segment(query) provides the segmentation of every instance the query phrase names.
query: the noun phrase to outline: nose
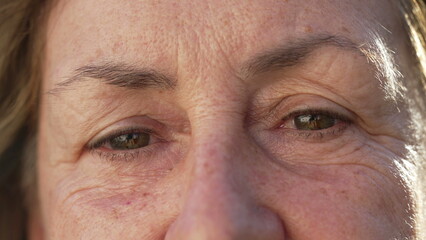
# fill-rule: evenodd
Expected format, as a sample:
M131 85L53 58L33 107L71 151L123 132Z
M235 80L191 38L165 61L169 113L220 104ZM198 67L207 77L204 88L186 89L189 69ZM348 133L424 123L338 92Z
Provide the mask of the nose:
M191 240L252 240L256 239L279 240L285 240L283 225L277 215L272 210L255 200L256 189L251 189L247 175L250 169L246 158L251 155L241 149L247 149L241 141L236 142L235 138L231 141L215 141L216 137L210 134L207 140L198 140L192 148L186 160L191 164L191 172L185 199L180 214L167 231L165 239L170 240L180 239ZM240 164L248 164L243 166Z

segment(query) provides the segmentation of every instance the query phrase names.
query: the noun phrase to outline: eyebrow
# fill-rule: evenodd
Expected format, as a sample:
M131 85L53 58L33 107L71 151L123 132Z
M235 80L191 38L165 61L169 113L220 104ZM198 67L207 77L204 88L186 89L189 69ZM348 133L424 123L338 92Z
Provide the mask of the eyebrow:
M81 82L88 78L97 79L101 80L102 82L106 84L129 89L142 89L149 88L172 89L176 86L176 81L162 73L153 69L147 68L140 68L122 63L115 63L110 62L96 65L86 65L78 68L73 72L72 76L68 78L64 81L57 84L55 86L52 90L48 91L48 94L54 94L66 90L71 86L78 82Z
M314 50L327 46L331 46L355 52L363 56L365 56L364 52L361 47L348 38L340 36L330 35L319 35L317 36L301 39L287 43L281 47L275 48L268 51L264 52L245 63L242 69L242 75L246 78L254 75L294 66L302 63Z
M64 81L56 84L54 88L47 93L54 94L66 90L75 83L83 81L88 78L98 79L106 84L129 89L137 89L156 88L173 90L178 82L174 79L154 69L146 68L141 68L123 63L118 63L108 62L104 63L91 65L85 65L76 69L71 76ZM315 50L321 47L328 46L332 46L357 52L362 55L364 53L359 46L349 39L344 37L331 35L320 35L297 40L287 43L283 46L266 51L254 57L243 64L239 74L244 78L249 78L260 73L270 72L300 64Z

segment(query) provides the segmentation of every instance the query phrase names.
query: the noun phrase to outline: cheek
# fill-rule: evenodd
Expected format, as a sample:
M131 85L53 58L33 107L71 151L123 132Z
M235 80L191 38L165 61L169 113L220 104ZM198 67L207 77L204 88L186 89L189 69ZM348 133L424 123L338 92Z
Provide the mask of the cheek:
M156 220L155 209L155 204L158 204L158 197L151 189L157 189L157 184L161 184L160 180L168 171L132 172L125 173L108 165L104 166L95 161L81 161L77 164L69 167L65 164L52 166L42 161L39 167L40 192L47 235L55 239L94 239L119 239L123 236L136 236L136 226L145 219ZM91 238L87 236L96 236Z
M284 220L290 236L305 236L309 239L346 239L348 235L356 239L390 239L400 233L408 231L404 221L409 220L406 216L406 210L409 204L405 198L406 194L402 186L398 185L398 179L391 179L382 175L369 167L352 164L342 164L340 165L316 166L299 166L273 176L274 180L268 180L273 183L268 191L273 192L272 198L276 208ZM278 181L275 179L283 179L282 175L287 176L285 181Z
M56 189L55 193L51 196L53 200L49 210L51 219L49 228L53 231L49 234L55 239L74 239L81 237L95 236L95 239L120 239L123 235L132 239L142 235L149 236L148 230L153 233L161 233L158 228L162 228L162 224L167 223L159 218L160 213L156 210L161 201L162 197L152 191L148 191L134 180L132 184L124 183L115 183L112 185L107 185L89 180L81 182L77 181L71 184L69 182ZM78 189L71 188L74 184Z

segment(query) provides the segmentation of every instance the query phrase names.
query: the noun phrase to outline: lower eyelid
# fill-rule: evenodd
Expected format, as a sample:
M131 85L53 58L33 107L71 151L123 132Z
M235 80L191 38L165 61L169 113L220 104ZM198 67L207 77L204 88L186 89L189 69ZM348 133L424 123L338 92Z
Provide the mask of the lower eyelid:
M321 130L299 130L291 128L279 128L275 130L279 131L281 135L282 134L287 138L292 138L296 140L300 140L307 141L305 140L314 141L325 141L338 137L343 134L345 130L349 127L350 127L351 123L345 121L339 120L339 122L334 126L330 128Z
M152 139L149 144L143 147L139 148L124 150L116 150L109 148L105 146L107 141L105 141L111 137L106 137L104 141L99 142L87 147L88 151L94 156L98 157L104 160L113 161L130 161L135 160L141 158L150 158L155 152L160 145L157 145L165 142L153 134L151 136Z
M97 149L93 149L95 150L91 150L92 155L96 155L98 157L105 160L112 161L118 161L116 160L125 161L131 161L139 157L139 152L137 151L122 153L118 153L106 151L104 151Z
M156 146L153 146L156 144L151 144L147 146L142 148L141 148L130 150L115 150L107 149L102 147L98 148L90 149L90 153L95 156L101 158L102 160L115 161L134 161L143 157L144 159L149 158L150 158L152 154L154 154L156 150Z

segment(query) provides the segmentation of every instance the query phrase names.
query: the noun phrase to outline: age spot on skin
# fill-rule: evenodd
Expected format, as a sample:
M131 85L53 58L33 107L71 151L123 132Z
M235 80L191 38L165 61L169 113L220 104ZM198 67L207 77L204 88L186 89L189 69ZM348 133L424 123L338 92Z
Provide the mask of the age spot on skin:
M326 189L325 188L321 188L319 189L322 194L324 195L328 195L328 193Z
M342 27L341 30L346 33L350 33L350 30L345 27Z
M112 209L112 214L114 217L114 219L119 219L120 217L118 210L115 208Z
M311 26L305 26L304 28L304 32L309 33L313 32L313 30Z
M346 190L342 190L339 192L342 197L347 201L350 199Z

